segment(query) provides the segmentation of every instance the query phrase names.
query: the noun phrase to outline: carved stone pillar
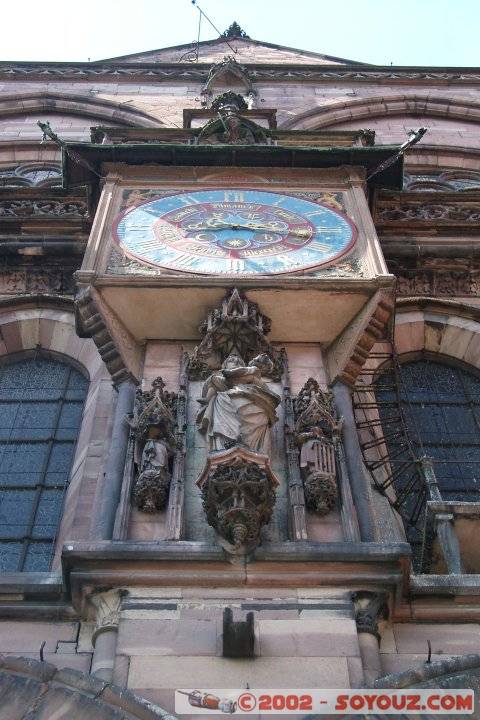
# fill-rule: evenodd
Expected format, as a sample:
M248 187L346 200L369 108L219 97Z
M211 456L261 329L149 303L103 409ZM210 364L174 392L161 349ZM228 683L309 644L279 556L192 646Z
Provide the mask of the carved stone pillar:
M95 504L96 512L93 519L91 533L93 538L99 540L108 540L112 538L118 504L120 499L129 435L129 426L126 418L132 411L135 395L135 384L130 380L124 380L118 387L118 394L113 423L112 434L109 452L106 464L106 472L99 482L99 486L95 498Z
M379 649L380 637L378 620L388 618L388 611L387 594L382 592L359 591L352 594L355 610L355 618L357 627L358 639L364 674L364 682L366 687L372 687L375 680L382 675L381 662Z
M92 637L93 653L91 674L108 682L112 681L114 668L120 612L122 599L126 594L126 590L111 590L91 595L90 600L96 610L96 622L94 632Z
M367 478L365 474L363 458L359 442L352 404L351 391L343 382L338 381L333 384L332 389L338 414L344 419L341 435L345 454L345 458L351 485L351 489L360 529L361 540L372 542L376 539Z

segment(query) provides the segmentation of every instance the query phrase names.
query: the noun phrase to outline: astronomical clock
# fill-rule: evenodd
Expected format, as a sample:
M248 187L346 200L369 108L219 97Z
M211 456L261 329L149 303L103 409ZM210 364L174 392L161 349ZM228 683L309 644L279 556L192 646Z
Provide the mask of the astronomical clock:
M356 241L357 230L352 220L344 213L328 205L289 193L243 188L210 188L174 193L150 199L121 213L113 225L113 237L126 256L152 267L205 275L238 276L279 275L312 269L333 263L351 250Z

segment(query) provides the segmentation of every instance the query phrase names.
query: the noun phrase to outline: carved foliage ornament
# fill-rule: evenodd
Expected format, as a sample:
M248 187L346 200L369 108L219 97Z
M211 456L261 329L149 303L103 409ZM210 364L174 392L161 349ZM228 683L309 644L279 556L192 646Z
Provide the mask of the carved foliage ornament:
M273 367L270 376L272 380L277 380L281 377L283 362L281 353L274 349L266 338L271 326L270 319L261 313L257 304L248 300L238 289L234 288L225 296L220 306L210 311L205 321L200 325L199 329L202 339L199 345L195 348L190 361L189 375L192 380L206 379L210 374L212 368L218 368L227 357L234 354L244 359L247 363L260 353L266 353L272 361Z
M295 438L300 450L300 469L304 485L305 499L307 508L321 515L325 515L336 506L338 494L336 476L336 454L335 449L338 442L343 421L336 418L332 395L321 390L316 380L309 378L301 390L294 403L296 423L295 428Z
M261 528L269 522L275 501L275 488L278 482L271 470L267 457L239 447L234 447L228 450L209 455L206 466L197 483L201 489L204 508L208 522L226 542L225 548L232 554L244 554L259 544Z
M175 422L175 411L176 394L164 391L165 384L160 376L154 380L150 391L137 391L133 416L128 421L135 437L135 446L134 457L137 470L137 475L133 486L132 499L135 506L143 512L154 513L163 510L167 503L171 478L170 461L175 449L175 438L174 434Z

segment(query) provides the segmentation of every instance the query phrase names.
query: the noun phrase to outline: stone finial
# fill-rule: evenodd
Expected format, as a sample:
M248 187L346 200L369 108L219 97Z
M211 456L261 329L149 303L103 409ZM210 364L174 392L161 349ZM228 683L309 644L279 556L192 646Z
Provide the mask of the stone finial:
M220 37L229 38L227 39L244 38L249 39L249 36L247 34L235 20L223 33Z
M206 379L210 374L212 368L218 368L229 355L235 354L248 362L261 353L267 353L273 362L273 369L272 380L278 380L281 375L283 356L271 346L266 337L270 331L271 323L270 319L261 312L257 304L247 299L243 293L236 288L232 288L226 295L219 306L210 311L205 321L200 325L199 329L202 339L200 343L194 350L190 360L189 373L190 379L197 380Z
M388 605L388 595L384 592L360 591L352 593L352 598L355 610L355 619L358 633L365 633L373 635L380 641L380 636L378 624L380 619L387 619L389 614Z
M88 598L96 610L95 626L92 638L92 643L94 646L98 635L105 631L118 629L122 599L127 595L127 591L123 589L114 589L102 592L97 592Z

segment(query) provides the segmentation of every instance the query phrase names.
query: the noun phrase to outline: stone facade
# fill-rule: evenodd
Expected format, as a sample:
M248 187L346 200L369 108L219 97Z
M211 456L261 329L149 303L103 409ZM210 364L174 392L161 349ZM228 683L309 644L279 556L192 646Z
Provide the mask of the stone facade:
M479 372L480 70L377 67L233 36L234 59L224 39L90 63L0 63L0 366L34 356L59 359L81 370L89 384L48 571L20 572L8 568L0 577L0 684L10 688L9 705L0 708L1 720L68 712L70 718L152 718L173 715L176 688L315 688L412 687L436 680L441 688L460 672L466 687L476 687L480 633L480 560L474 540L480 512L477 502L448 501L421 456L414 459L414 491L426 494L420 565L405 519L404 487L391 479L395 460L373 385L384 371L422 357ZM201 275L143 261L114 240L116 222L153 198L214 187L285 193L342 214L356 227L356 241L337 261L280 275ZM241 629L253 612L254 656L225 657L223 636L225 608ZM402 156L394 157L410 131L424 125L428 133ZM44 143L37 122L48 123Z

